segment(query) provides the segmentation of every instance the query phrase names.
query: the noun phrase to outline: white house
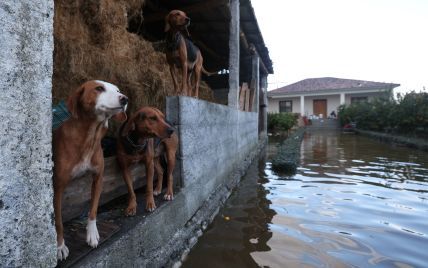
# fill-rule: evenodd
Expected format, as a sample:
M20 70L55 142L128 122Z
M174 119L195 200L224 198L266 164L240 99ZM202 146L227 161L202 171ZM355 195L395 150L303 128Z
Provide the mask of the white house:
M368 101L376 97L384 96L388 97L392 96L392 90L400 85L398 84L366 81L327 77L323 78L312 78L303 80L268 92L268 113L286 112L299 113L306 116L314 115L318 116L322 115L325 119L333 110L337 115L337 109L340 105L344 104L348 105L355 102Z

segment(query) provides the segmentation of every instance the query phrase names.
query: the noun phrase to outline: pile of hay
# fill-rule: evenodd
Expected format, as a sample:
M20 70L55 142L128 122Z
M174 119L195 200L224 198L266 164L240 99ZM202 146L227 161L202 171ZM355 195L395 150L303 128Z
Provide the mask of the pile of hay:
M156 51L151 43L145 40L140 36L127 31L128 21L135 16L140 16L143 22L142 6L145 0L78 0L74 1L62 0L55 0L54 35L55 44L54 57L53 92L53 99L54 103L67 98L71 91L78 87L84 81L94 79L104 80L116 84L130 99L129 112L133 112L141 106L149 105L164 110L166 96L174 95L172 81L164 53ZM213 101L212 91L203 81L200 90L200 98L206 100Z

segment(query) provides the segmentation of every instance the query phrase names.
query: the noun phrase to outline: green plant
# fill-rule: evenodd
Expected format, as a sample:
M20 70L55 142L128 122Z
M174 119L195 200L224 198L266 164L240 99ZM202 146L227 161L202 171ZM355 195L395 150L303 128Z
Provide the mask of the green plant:
M410 133L418 132L424 135L428 135L428 93L420 93L410 92L403 96L398 94L397 100L386 98L377 98L367 103L358 103L347 106L340 106L338 110L338 116L342 125L352 122L356 123L358 128L362 129L387 132Z
M297 117L295 114L289 113L269 113L267 122L268 126L268 130L272 132L273 131L287 131L291 129L297 122Z
M282 143L278 149L277 154L273 157L272 162L272 167L275 171L285 175L290 175L295 174L298 167L300 163L300 149L302 140L304 136L305 130L304 128L299 128L294 132Z

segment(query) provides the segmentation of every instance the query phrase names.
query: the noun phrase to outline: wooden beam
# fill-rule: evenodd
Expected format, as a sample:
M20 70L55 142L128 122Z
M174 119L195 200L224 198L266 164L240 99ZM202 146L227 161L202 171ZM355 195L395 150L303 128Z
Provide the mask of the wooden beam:
M229 2L225 0L208 0L203 2L192 5L180 7L180 9L188 14L195 13L203 11L205 11L218 7L226 5ZM155 13L151 14L144 17L144 22L153 22L157 21L164 20L165 16L171 11L169 10L165 10Z
M241 43L242 43L244 47L250 55L254 55L255 54L259 55L260 59L260 67L263 69L264 73L268 74L269 73L262 59L257 51L257 50L254 44L251 44L249 43L245 33L241 28L240 35Z
M215 59L219 61L227 61L228 59L229 58L220 55L215 51L212 49L207 45L204 42L200 41L201 39L198 34L191 34L191 36L195 37L193 41L194 41L197 46L205 51L211 56Z

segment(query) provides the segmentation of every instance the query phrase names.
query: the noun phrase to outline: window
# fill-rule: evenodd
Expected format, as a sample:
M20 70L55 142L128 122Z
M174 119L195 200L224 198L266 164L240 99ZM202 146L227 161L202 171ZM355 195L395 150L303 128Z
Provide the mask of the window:
M284 101L279 101L279 112L290 112L291 114L292 110L292 102L291 100L288 100Z
M366 97L351 97L351 104L355 104L360 103L368 102L368 98Z

